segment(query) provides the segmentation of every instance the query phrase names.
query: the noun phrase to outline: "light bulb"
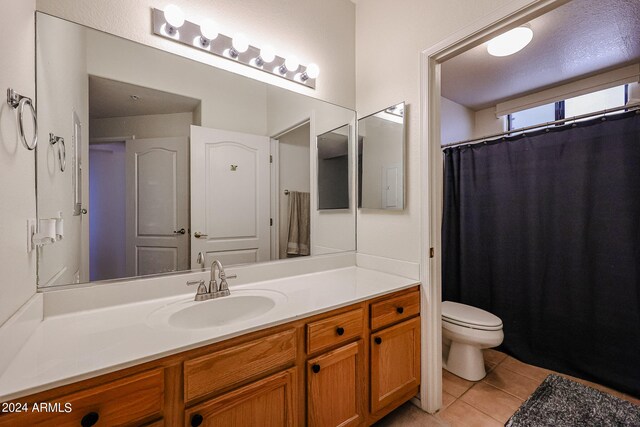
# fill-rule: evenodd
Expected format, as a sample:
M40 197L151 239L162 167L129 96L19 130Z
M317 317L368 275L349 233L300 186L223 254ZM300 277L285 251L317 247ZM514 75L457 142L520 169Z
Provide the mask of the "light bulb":
M249 44L247 38L242 33L238 33L233 37L232 42L233 49L235 49L238 53L242 53L247 51L249 47Z
M260 56L262 59L264 63L270 63L274 61L276 54L275 56L275 51L273 47L268 45L260 49Z
M218 28L217 24L213 21L206 18L200 25L200 29L202 36L208 40L214 40L218 35Z
M284 64L287 70L291 72L296 72L299 67L300 64L298 58L293 55L285 59L285 64Z
M170 26L177 29L181 27L184 23L185 19L184 14L180 8L175 5L171 4L166 7L164 11L164 15L165 19Z
M501 57L511 55L521 50L530 43L533 37L533 31L529 28L524 26L515 28L492 39L488 43L487 48L489 55Z
M298 61L298 57L294 55L289 56L284 62L284 66L288 68L286 69L293 72L297 70L300 65L300 61Z
M313 63L312 63L307 66L305 73L306 72L308 78L315 79L317 78L320 72L320 70L317 64Z

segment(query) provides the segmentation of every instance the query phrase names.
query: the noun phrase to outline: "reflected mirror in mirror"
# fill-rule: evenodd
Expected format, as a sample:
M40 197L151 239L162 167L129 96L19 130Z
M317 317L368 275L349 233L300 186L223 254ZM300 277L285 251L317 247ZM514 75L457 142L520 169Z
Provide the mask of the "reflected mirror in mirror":
M39 219L63 218L65 231L53 243L38 247L38 284L42 287L208 268L214 257L227 266L355 250L355 210L344 210L328 216L318 209L317 137L346 124L348 133L355 129L355 115L353 111L268 84L47 15L37 13L37 96L40 139L47 140L50 131L66 140L67 168L60 170L57 145L41 144L37 149L37 204ZM343 177L348 188L355 186L355 159L347 154L347 176Z
M358 206L367 209L400 210L404 209L404 131L405 103L400 103L358 120Z
M349 125L345 125L338 128L320 135L317 137L318 171L318 209L322 210L341 209L349 209L349 169L350 135L351 131Z

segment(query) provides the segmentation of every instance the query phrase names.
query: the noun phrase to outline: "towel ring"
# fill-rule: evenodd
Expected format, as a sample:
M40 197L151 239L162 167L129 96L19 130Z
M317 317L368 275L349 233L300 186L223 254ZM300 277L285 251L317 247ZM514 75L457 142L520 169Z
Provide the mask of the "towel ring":
M60 168L61 172L64 172L66 168L66 148L65 141L63 137L56 136L52 133L50 133L50 139L49 141L52 146L59 143L58 148L58 156L60 164Z
M7 103L13 108L18 110L18 125L20 137L23 144L30 151L35 149L37 145L38 133L38 128L36 112L32 100L15 92L12 88L7 88ZM31 111L34 130L33 138L30 145L25 135L24 124L24 111L25 105L28 105Z

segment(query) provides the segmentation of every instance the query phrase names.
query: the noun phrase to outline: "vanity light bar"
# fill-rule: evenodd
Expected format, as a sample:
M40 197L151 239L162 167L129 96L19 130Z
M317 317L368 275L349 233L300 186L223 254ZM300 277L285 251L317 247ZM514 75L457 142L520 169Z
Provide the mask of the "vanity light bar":
M219 33L214 39L209 39L204 36L200 25L183 19L170 19L172 23L168 22L165 11L152 8L153 32L154 34L189 46L266 72L314 89L316 85L316 79L319 72L317 65L313 64L306 66L297 64L297 59L293 57L286 59L267 51L261 52L259 48L249 45L242 35L235 35L235 44L233 38ZM296 70L290 70L294 65L298 65ZM174 25L183 21L179 27ZM274 57L270 62L266 61ZM171 15L172 11L167 10Z

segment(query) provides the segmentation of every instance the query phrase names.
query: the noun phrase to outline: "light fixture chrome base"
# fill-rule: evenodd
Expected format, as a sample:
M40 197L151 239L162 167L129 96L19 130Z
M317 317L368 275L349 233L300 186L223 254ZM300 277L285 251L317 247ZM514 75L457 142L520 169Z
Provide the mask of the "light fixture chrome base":
M269 63L264 62L260 56L260 49L250 45L247 51L240 53L233 49L232 38L221 34L204 46L202 42L203 37L198 24L186 20L178 30L169 25L165 19L163 10L152 8L153 34L184 44L196 49L230 60L241 63L255 69L271 74L313 89L316 89L316 79L309 78L302 80L301 76L306 73L306 68L303 64L294 72L288 71L284 65L285 59L279 56ZM280 69L285 68L283 73Z

